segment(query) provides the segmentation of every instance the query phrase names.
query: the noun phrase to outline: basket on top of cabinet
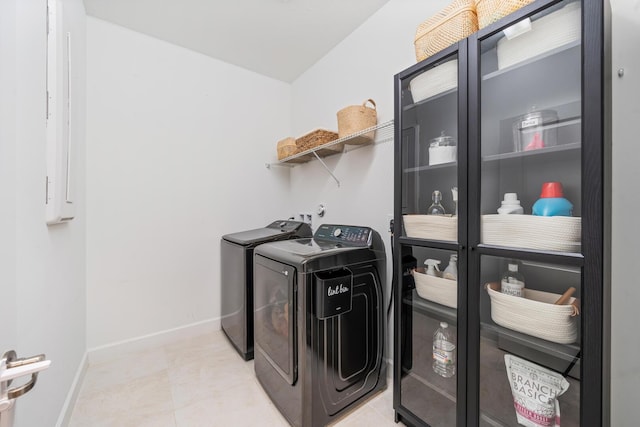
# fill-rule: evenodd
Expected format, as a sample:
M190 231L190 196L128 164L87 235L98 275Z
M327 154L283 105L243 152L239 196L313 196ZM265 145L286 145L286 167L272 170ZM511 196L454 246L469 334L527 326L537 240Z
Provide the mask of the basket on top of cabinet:
M466 37L472 34L478 30L478 23L475 8L474 0L455 0L435 15L420 24L417 28L414 43L417 62L419 62L427 58Z

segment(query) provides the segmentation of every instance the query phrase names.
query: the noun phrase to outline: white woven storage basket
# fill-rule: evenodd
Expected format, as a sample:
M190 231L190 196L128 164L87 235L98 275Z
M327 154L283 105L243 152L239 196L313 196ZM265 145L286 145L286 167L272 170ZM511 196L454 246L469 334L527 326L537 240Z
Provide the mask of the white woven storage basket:
M519 297L501 293L499 289L499 284L485 284L491 300L491 318L497 324L506 328L557 343L564 344L574 343L577 339L578 309L572 304L577 300L572 297L566 305L558 305L554 304L562 295L533 290L525 288L525 297Z
M491 214L493 215L482 215L481 242L485 244L533 249L569 252L579 252L581 239L581 217L518 215L509 215Z
M445 215L404 215L403 218L405 230L408 237L450 241L457 241L457 217Z
M458 75L458 61L455 59L443 63L415 77L409 82L410 90L414 103L418 102L457 87Z
M452 308L457 308L457 281L433 276L425 274L425 268L418 268L412 271L417 292L420 297L433 302Z
M560 9L536 20L531 22L531 30L510 40L505 37L498 41L496 50L498 63L498 69L503 69L573 42L580 40L581 34L581 23L580 2L572 2Z

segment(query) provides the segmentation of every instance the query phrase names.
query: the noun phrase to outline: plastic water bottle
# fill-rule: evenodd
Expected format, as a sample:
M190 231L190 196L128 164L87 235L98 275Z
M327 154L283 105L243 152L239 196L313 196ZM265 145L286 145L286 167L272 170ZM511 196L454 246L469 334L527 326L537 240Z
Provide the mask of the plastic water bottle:
M441 322L439 327L434 334L433 339L433 368L434 372L443 377L447 378L454 377L456 370L456 340L454 332L449 328L447 322Z

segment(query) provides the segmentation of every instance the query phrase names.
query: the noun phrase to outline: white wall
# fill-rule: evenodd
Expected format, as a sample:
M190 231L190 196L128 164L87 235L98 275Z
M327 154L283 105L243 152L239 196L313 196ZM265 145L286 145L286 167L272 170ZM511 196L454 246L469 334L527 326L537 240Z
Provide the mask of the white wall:
M275 142L290 132L290 86L286 84L103 21L88 17L88 86L87 216L88 344L90 349L219 318L220 304L219 242L222 235L264 226L272 220L288 216L288 169L267 169L264 164L276 158Z
M640 341L633 327L640 322L637 305L640 300L640 289L638 285L637 248L640 237L638 230L638 213L640 209L640 198L637 191L639 150L637 125L640 114L640 105L637 98L640 93L640 57L637 50L640 45L640 0L614 0L612 4L613 29L612 33L613 103L612 116L613 120L612 221L612 312L611 401L611 426L626 426L637 425L638 385L640 381ZM624 68L624 76L619 78L616 71L620 68Z
M0 48L0 86L2 93L0 104L2 175L0 190L2 196L0 252L2 260L1 279L2 321L0 351L15 349L20 357L44 353L52 360L51 368L40 375L36 387L29 393L19 399L16 414L16 426L46 426L55 424L85 351L85 233L84 190L82 184L77 187L77 218L68 224L46 227L44 202L46 167L45 135L46 63L46 2L35 0L3 0L0 4L2 34ZM75 170L78 183L84 183L84 39L84 9L81 0L64 0L64 28L77 36L74 55L78 65L72 82L73 122L72 138L76 143Z
M0 355L17 343L16 308L16 258L15 254L16 244L16 140L16 90L17 70L15 66L0 66L0 200L4 201L0 205L0 295L0 322L3 326L0 330ZM5 64L15 64L17 56L16 0L0 0L0 63Z

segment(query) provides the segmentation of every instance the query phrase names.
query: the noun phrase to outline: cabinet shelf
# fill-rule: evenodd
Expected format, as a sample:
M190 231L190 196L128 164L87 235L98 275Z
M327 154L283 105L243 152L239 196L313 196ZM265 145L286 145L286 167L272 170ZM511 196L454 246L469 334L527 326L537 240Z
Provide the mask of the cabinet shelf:
M578 150L582 147L580 142L575 142L573 143L565 144L549 147L527 151L517 152L511 152L481 157L484 162L488 162L511 159L518 159L531 157L548 155L561 152L568 151ZM577 123L579 123L578 119Z
M434 240L417 238L401 236L398 239L400 244L414 246L427 247L452 251L458 251L460 248L458 242L441 240Z
M437 170L454 168L457 166L457 162L447 162L449 163L444 163L436 165L426 165L415 167L403 169L403 173L412 173L424 171Z
M437 303L426 300L420 297L414 289L411 299L408 297L403 298L403 303L413 306L417 311L441 321L445 321L451 325L456 326L457 324L457 320L456 309L451 308Z
M556 61L555 57L561 54L577 55L579 58L581 41L574 41L554 49L549 50L539 55L532 57L513 65L495 71L487 74L482 77L482 80L485 81L498 78L503 75L511 73L521 69L525 70L532 64L543 61Z
M492 323L481 322L481 334L484 339L488 339L497 343L497 347L504 351L521 356L554 370L562 373L571 374L574 378L579 378L580 346L578 343L570 344L559 344L511 330Z
M450 96L455 96L457 93L457 86L456 88L450 89L415 103L410 104L403 107L403 111L406 112L425 104L443 98Z
M558 264L576 267L580 267L584 265L584 257L581 253L548 251L544 250L518 248L497 246L483 244L479 244L477 248L479 255L486 255L508 259L518 259L544 263Z

